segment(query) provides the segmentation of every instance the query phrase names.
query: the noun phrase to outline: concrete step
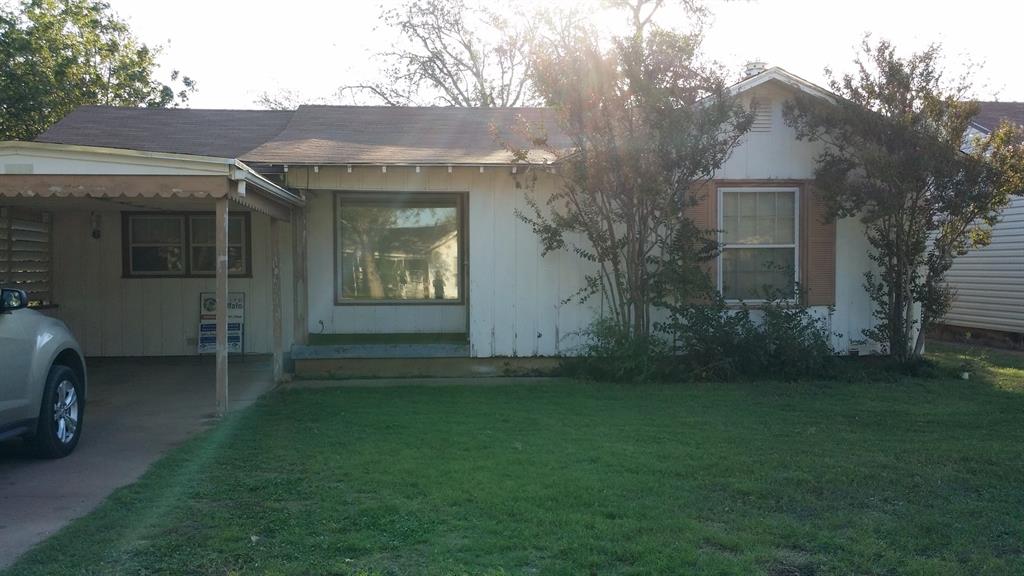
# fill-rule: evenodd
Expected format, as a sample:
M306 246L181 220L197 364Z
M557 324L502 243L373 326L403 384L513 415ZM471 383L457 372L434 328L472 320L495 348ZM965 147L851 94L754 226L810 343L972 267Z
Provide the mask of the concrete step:
M352 359L405 359L428 358L457 358L468 357L470 352L469 343L384 343L321 345L294 345L290 355L295 362L306 360Z
M329 358L294 358L295 377L299 379L329 379L334 380L390 378L466 378L551 376L557 372L558 358L474 358L463 356L459 357L377 358L353 357Z

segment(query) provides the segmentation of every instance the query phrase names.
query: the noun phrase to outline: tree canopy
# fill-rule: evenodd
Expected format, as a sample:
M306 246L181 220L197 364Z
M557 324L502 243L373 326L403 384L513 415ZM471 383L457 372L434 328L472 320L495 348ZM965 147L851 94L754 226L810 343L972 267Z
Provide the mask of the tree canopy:
M31 139L78 106L87 104L164 107L184 103L196 86L193 80L174 71L168 84L155 80L156 52L134 36L126 24L114 14L107 3L93 0L24 0L13 9L0 6L0 139Z
M613 3L627 19L626 33L613 38L606 48L594 30L584 24L560 29L535 45L533 54L534 84L539 94L558 111L559 130L568 136L571 145L563 148L548 147L557 160L558 189L545 200L528 194L531 210L520 215L540 237L545 253L564 249L596 264L596 272L588 276L583 297L600 294L609 314L623 331L643 338L651 332L651 306L671 300L683 301L707 287L708 277L700 264L714 255L718 246L712 232L699 230L687 216L685 208L697 202L700 186L722 165L750 124L750 116L731 95L718 68L700 61L698 32L681 32L660 25L657 16L662 0L624 0ZM526 161L528 155L519 150L517 160Z
M989 135L966 140L971 120L978 113L978 104L971 99L968 78L947 79L942 72L941 50L934 46L905 58L899 57L890 42L864 40L854 73L831 78L830 88L842 98L835 102L798 94L785 108L786 120L795 127L798 137L823 142L824 150L816 161L817 187L832 217L859 217L864 224L877 272L866 273L865 286L875 305L876 326L865 335L882 344L899 360L910 360L922 353L925 329L947 312L952 296L943 279L958 254L989 242L990 230L1012 195L1024 193L1024 153L1021 128L1004 124Z

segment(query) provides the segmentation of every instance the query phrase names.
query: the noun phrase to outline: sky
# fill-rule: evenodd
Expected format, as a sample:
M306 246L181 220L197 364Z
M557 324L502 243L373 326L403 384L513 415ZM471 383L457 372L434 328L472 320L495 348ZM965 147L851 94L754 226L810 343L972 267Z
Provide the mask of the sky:
M151 46L160 46L161 79L166 79L175 68L197 80L199 88L188 104L196 108L259 108L256 100L261 93L290 90L308 99L330 99L339 86L375 80L381 63L374 55L396 42L394 33L377 22L381 9L400 4L400 0L336 0L329 2L309 0L176 0L172 4L145 0L107 0L141 40ZM919 50L934 42L943 44L949 72L961 73L970 62L983 66L974 76L975 98L1024 101L1024 84L1019 23L1024 15L1024 6L1010 0L857 0L708 0L713 16L704 41L704 53L723 64L731 79L738 79L744 62L760 60L820 84L825 84L824 67L840 72L847 71L864 32L892 41L904 55ZM521 0L526 3L593 2L598 0Z

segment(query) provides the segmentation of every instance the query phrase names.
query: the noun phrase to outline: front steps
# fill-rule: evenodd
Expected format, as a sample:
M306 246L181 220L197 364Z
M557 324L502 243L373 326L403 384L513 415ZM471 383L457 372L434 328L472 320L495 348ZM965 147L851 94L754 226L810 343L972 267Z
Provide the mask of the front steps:
M467 378L518 376L548 376L557 372L558 360L553 358L470 358L468 344L438 343L434 344L359 344L294 346L291 354L296 378L305 379L420 378Z

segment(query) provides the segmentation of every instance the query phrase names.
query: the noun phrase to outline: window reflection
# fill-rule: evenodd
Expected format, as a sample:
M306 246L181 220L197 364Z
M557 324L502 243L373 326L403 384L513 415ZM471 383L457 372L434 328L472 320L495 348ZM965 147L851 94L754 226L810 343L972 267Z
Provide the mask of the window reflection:
M457 196L451 195L421 195L396 197L391 195L378 199L339 194L337 198L338 300L447 301L460 300L459 248L461 223Z

